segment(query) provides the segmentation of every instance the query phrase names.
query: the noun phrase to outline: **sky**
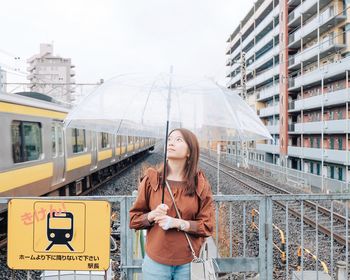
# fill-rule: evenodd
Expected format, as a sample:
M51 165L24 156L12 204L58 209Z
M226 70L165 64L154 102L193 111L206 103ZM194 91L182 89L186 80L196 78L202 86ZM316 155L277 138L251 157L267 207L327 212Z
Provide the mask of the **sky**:
M212 77L224 84L226 70L225 63L226 59L225 52L227 45L226 40L253 5L253 0L238 1L234 0L73 0L13 0L2 1L0 12L0 64L9 70L8 79L15 77L25 80L26 59L39 52L39 43L54 43L54 54L71 59L76 68L76 82L85 83L93 83L102 78L106 80L119 74L136 72L156 74L168 71L173 64L175 74L199 77ZM13 58L20 57L19 61Z

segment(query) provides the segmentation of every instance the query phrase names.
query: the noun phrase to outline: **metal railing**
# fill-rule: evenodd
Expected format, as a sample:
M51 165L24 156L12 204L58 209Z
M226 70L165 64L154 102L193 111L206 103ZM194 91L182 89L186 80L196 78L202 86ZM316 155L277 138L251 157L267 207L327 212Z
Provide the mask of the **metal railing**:
M273 177L276 181L287 182L300 188L309 191L329 193L350 193L350 182L342 181L334 179L319 175L306 172L277 164L272 163L255 159L253 156L248 159L249 168L254 170L255 169L265 175ZM242 156L238 153L236 154L233 147L230 148L234 153L221 152L220 159L222 162L237 166L242 166L243 162ZM208 155L215 155L216 159L216 150L209 150L202 147L200 151ZM250 150L249 153L253 154L257 152L256 150ZM256 144L261 146L266 144Z
M214 195L215 205L215 219L214 238L218 253L216 258L219 274L247 275L246 280L259 274L259 280L273 280L275 274L284 279L291 279L295 273L303 274L305 270L313 270L316 275L326 274L340 280L345 280L341 275L349 275L349 220L350 194L316 195L304 194L300 195ZM129 211L136 196L105 196L94 197L72 197L73 200L104 200L109 201L114 209L118 209L120 228L120 279L134 279L135 275L141 273L142 260L141 254L137 252L138 245L137 235L134 230L129 229ZM303 215L295 219L295 211L306 214L307 210L306 206L312 200L316 205L316 213L318 205L328 203L331 210L330 227L331 232L329 236L321 237L317 227L321 222L321 214L315 213L316 228L312 229ZM340 225L335 225L335 210L338 206L341 212L347 221L343 226L345 230L343 234L347 242L342 251L333 239ZM337 261L345 261L341 269L336 266ZM313 261L306 259L306 253L313 255ZM10 198L1 198L0 203L7 203ZM63 199L56 196L54 199ZM328 254L323 254L326 249ZM274 251L276 247L280 250ZM43 275L41 279L46 279ZM230 189L236 186L232 185Z

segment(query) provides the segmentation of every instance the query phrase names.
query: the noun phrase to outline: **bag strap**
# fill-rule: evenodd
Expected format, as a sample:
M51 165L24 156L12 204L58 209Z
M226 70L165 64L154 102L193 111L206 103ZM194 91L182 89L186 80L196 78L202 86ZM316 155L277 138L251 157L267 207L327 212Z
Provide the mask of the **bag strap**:
M182 219L179 211L175 202L175 200L170 187L168 182L166 179L166 185L172 200L178 217L181 219ZM200 259L195 255L195 252L193 248L192 244L187 233L185 231L184 233L185 235L188 243L190 247L194 262L196 262Z

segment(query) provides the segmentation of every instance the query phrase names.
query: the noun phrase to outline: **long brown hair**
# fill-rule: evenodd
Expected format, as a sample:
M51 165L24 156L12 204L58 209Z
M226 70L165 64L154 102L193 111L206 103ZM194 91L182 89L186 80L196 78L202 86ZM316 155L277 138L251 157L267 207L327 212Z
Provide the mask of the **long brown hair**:
M173 129L169 134L169 136L175 131L179 131L182 135L184 140L188 146L189 152L189 156L186 161L184 173L185 185L185 191L186 195L193 196L195 193L198 181L197 174L198 170L199 152L199 143L197 138L194 133L187 129L182 128ZM162 172L163 168L162 166L161 170ZM161 177L163 173L161 172ZM161 181L164 179L162 177Z

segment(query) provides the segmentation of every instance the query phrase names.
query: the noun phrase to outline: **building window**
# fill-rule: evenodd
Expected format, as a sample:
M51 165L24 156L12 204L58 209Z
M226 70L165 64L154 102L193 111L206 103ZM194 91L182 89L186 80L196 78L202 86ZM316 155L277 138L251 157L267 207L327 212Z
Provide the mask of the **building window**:
M338 150L343 150L343 141L341 140L343 140L340 136L338 139Z
M41 124L37 122L13 121L11 125L12 150L13 159L14 163L18 163L23 162L35 160L39 159L42 153L42 145Z
M85 151L86 149L86 141L85 130L83 129L72 129L72 133L73 153L80 153Z
M317 175L320 175L320 165L318 162L316 166L317 168Z
M341 182L343 179L343 168L339 168L338 177L338 178Z
M330 166L330 178L334 179L334 166Z
M333 149L334 149L334 137L330 136L330 148Z
M340 110L338 112L338 118L339 120L343 119L343 112L344 111Z
M109 148L109 137L108 133L106 133L102 132L101 135L101 147L104 148Z
M314 173L313 166L314 168L312 161L310 164L310 173L314 174L312 173Z

